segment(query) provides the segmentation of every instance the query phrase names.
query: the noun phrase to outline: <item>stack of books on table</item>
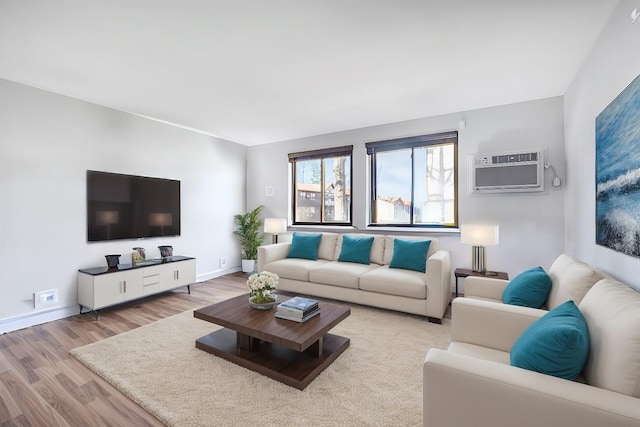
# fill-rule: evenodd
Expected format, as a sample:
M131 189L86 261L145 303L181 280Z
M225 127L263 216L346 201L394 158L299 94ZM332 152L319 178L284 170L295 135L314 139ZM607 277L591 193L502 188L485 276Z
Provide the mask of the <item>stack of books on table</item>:
M320 312L320 308L317 301L312 299L300 297L295 297L278 304L275 316L279 318L290 320L298 322L303 322L319 314Z

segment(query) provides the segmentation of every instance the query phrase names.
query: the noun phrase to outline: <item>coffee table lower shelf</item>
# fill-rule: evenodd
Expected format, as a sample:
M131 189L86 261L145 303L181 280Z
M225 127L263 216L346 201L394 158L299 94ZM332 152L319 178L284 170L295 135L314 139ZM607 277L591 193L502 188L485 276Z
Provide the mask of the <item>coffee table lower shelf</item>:
M237 344L243 340L238 338L237 332L227 328L223 328L196 340L196 348L200 349L293 387L302 390L341 354L349 347L350 339L332 334L326 334L316 344L311 346L309 352L300 352L275 344L255 339L251 343L251 349L242 348ZM320 351L319 345L323 345Z

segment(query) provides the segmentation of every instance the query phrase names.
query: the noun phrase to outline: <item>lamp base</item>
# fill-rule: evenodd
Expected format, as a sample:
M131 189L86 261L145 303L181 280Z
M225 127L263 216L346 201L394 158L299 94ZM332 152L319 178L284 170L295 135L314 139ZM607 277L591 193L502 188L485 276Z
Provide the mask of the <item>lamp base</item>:
M483 246L472 246L472 270L475 272L486 272L485 265L485 251Z

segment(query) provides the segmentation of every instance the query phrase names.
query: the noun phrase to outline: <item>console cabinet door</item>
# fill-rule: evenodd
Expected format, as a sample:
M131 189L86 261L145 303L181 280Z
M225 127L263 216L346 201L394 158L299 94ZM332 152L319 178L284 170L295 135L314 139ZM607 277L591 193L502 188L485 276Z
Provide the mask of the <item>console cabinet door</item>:
M162 277L161 282L164 290L170 290L179 287L189 285L195 282L195 260L187 260L183 261L170 263L162 265Z
M122 272L123 276L123 300L125 301L139 298L143 296L143 272L144 268L139 270L133 270Z
M94 293L93 304L91 308L95 309L119 303L123 301L125 292L124 274L121 272L100 275L93 277L93 289Z

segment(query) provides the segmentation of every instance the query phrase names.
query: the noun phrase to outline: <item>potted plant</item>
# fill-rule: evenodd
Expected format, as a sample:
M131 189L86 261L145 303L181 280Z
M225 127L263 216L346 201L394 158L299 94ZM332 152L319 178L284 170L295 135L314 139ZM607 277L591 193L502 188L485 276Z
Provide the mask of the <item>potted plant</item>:
M258 247L261 246L265 237L259 234L263 225L263 221L260 216L265 206L260 205L251 211L244 214L235 214L234 219L236 226L235 234L239 236L242 255L242 271L246 273L253 273L258 252Z

